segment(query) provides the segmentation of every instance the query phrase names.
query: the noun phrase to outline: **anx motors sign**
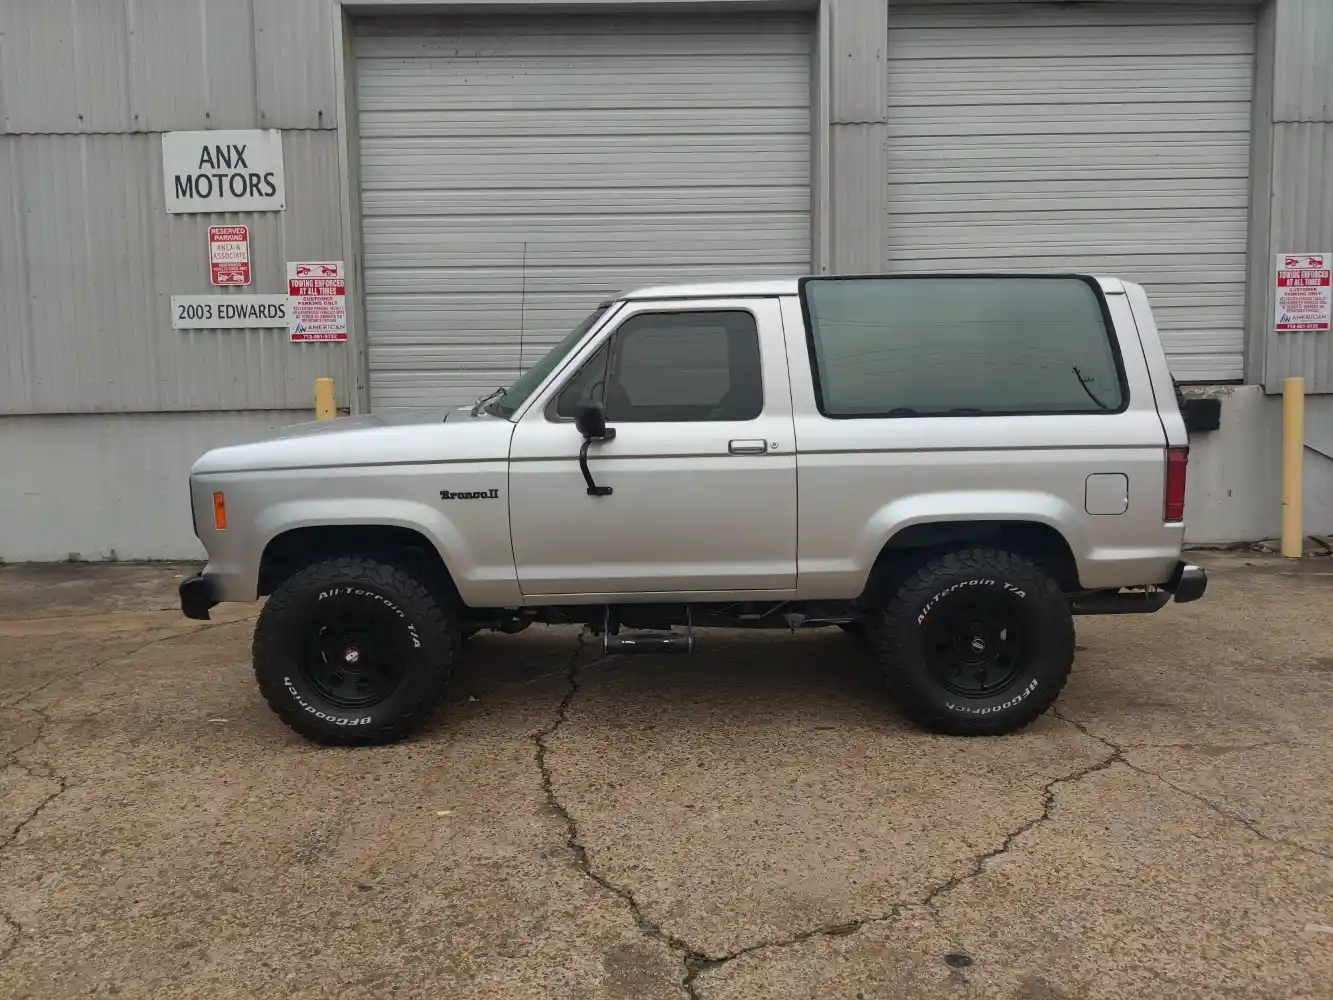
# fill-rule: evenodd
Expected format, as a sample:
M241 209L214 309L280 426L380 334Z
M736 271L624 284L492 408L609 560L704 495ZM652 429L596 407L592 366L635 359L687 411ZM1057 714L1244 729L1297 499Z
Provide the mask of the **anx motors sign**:
M172 214L214 212L277 211L286 209L281 134L279 130L209 130L164 133L162 137L162 156L167 212Z

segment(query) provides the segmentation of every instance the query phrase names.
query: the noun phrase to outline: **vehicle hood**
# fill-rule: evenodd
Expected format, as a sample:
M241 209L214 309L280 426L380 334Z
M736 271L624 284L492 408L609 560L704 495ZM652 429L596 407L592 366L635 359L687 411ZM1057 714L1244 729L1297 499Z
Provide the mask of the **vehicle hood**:
M436 410L350 416L327 421L313 421L277 428L254 441L213 449L202 456L192 467L191 475L232 472L438 462L507 460L513 426L508 420L486 415L472 417L468 408L446 411Z

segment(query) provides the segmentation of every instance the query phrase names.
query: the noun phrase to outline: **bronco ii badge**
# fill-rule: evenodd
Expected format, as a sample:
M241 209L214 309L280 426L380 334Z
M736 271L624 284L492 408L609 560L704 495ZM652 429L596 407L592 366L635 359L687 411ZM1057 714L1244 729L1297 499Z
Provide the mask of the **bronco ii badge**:
M489 499L497 499L499 495L498 489L488 489L490 490L460 492L445 490L441 490L439 495L442 500L466 500Z

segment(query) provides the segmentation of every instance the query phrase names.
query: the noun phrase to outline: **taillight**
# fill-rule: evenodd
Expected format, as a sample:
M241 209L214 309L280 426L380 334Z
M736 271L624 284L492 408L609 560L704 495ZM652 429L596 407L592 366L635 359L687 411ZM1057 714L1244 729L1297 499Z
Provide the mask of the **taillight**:
M1168 448L1166 459L1166 476L1164 510L1164 521L1169 522L1180 522L1184 521L1187 466L1189 450L1187 446L1177 448Z

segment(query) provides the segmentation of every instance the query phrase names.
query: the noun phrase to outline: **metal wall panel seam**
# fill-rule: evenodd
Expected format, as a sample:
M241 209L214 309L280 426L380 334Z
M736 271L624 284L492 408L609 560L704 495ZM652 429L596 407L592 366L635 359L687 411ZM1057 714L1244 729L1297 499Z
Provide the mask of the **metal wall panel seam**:
M1247 382L1263 384L1267 381L1269 342L1271 336L1270 309L1268 294L1271 252L1273 157L1273 122L1275 78L1277 57L1276 0L1268 0L1258 11L1255 34L1255 71L1251 118L1250 212L1248 222L1248 272L1246 284L1246 301L1245 378Z
M1318 122L1278 123L1274 127L1273 231L1265 285L1271 285L1276 253L1333 250L1327 244L1333 241L1333 199L1327 179L1333 169L1333 124ZM1268 292L1265 322L1269 331L1266 388L1268 392L1280 392L1283 378L1293 376L1305 377L1307 394L1333 393L1333 332L1273 333L1272 292Z
M334 99L331 16L338 8L329 0L134 0L33 0L29 2L0 4L0 131L6 134L75 134L255 127L333 129L337 127Z
M349 14L340 7L333 11L335 96L339 123L337 155L340 169L340 199L347 277L347 315L349 324L346 366L349 392L344 394L354 415L370 411L370 385L363 238L363 212L359 150L360 128L355 87L356 73L347 71L349 66L355 67L354 34Z
M314 376L343 373L340 345L292 345L284 330L172 331L168 306L171 293L242 294L284 291L286 256L337 259L343 248L340 221L328 206L337 200L338 171L334 135L325 129L284 132L289 199L287 212L168 215L162 210L161 138L151 133L0 136L0 161L5 164L1 210L12 218L0 231L0 315L16 318L17 335L0 337L0 411L113 412L289 407L306 405ZM208 284L206 227L220 223L245 223L251 227L254 282L248 289L215 289Z

